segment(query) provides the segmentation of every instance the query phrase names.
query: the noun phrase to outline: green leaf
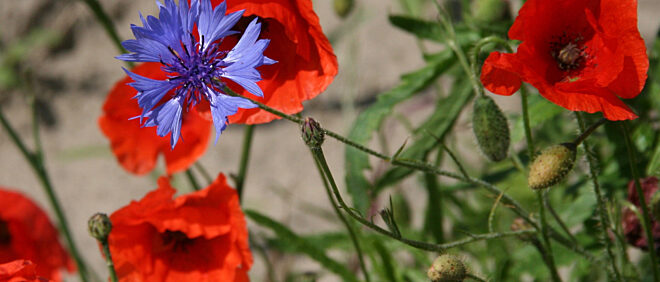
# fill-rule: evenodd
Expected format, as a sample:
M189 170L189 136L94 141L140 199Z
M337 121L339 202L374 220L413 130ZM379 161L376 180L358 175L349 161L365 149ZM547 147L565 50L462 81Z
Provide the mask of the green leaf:
M373 133L379 129L383 120L390 115L394 106L410 98L433 82L438 76L452 66L455 61L453 53L449 50L445 50L430 59L426 66L412 73L404 75L400 84L392 89L379 95L377 101L358 116L349 133L348 138L359 144L367 144L372 137ZM368 156L364 153L347 145L345 153L346 182L348 190L352 197L354 205L359 211L366 213L369 201L368 191L372 190L372 186L364 175L364 171L370 168Z
M561 204L555 204L555 210L559 211L560 217L569 228L582 223L587 219L591 217L596 208L597 201L593 189L594 188L584 189L588 187L581 187L579 196L574 200L565 198L560 201Z
M442 25L438 22L432 22L423 20L408 16L400 15L390 15L389 20L391 24L403 30L413 34L420 38L432 40L437 41L441 41L445 37Z
M424 159L427 154L437 145L438 139L443 140L445 136L453 126L459 115L465 106L470 100L473 94L470 82L466 79L461 79L454 84L451 95L438 101L435 111L420 127L415 130L416 141L399 155L401 159L413 159L417 160ZM413 172L411 169L402 167L392 167L377 181L375 186L376 192L396 183Z
M283 240L286 244L291 246L301 253L305 254L322 265L327 269L337 274L345 281L358 281L355 275L342 264L327 256L324 251L309 241L298 235L285 226L272 219L265 215L253 210L244 210L245 214L256 223L270 229L276 234L279 239Z

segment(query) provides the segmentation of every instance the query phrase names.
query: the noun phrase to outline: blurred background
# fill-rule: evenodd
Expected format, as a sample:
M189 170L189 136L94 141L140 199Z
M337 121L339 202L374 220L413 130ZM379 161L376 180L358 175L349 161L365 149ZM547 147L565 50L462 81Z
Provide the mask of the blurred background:
M125 75L121 68L125 64L113 58L118 54L112 42L83 1L65 0L1 0L0 5L0 106L23 138L31 145L31 119L26 97L36 95L47 167L83 255L95 272L105 276L106 270L95 240L87 234L87 219L96 212L110 213L156 188L155 179L164 173L162 162L154 173L146 176L135 176L123 170L110 151L109 143L96 125L108 90ZM342 19L335 14L330 0L314 0L314 6L326 35L330 38L339 62L339 74L326 92L305 104L304 116L312 116L327 128L345 135L359 111L374 100L376 95L396 85L401 75L424 65L419 43L414 37L392 26L388 21L388 15L409 13L402 5L406 1L386 0L356 0L356 6L347 18ZM277 219L302 235L342 228L330 207L308 149L299 138L299 128L290 122L276 121L269 124L257 126L244 194L244 207L253 209ZM47 211L51 209L33 172L4 131L0 131L0 186L20 191L28 195ZM243 125L230 125L216 145L210 145L201 162L211 173L237 173L244 129ZM111 17L122 40L131 38L130 23L139 23L138 12L148 15L158 14L153 0L100 0L102 6ZM462 116L451 137L453 148L459 151L466 163L477 164L483 161L480 154L476 153L469 120ZM660 0L639 0L639 27L648 47L660 24ZM320 266L304 257L273 251L274 270L279 277L289 272L319 272ZM398 106L395 111L406 116L413 123L421 121L433 110L435 91L428 91ZM400 123L387 120L383 132L388 138L388 145L373 141L372 148L394 152L409 135ZM344 146L329 138L323 146L331 167L342 188ZM424 206L425 192L409 179L391 191L404 190L413 214ZM255 263L250 274L254 281L264 281L266 268L255 252ZM519 98L495 97L506 113L518 111ZM183 177L175 177L174 184L183 193L191 189ZM511 0L509 8L513 16L521 5L520 1ZM250 223L251 232L258 238L265 231ZM435 9L426 9L429 13L420 17L435 20ZM375 173L388 165L373 161ZM324 275L320 281L337 281L333 275ZM413 226L421 226L421 218L413 216ZM438 49L437 45L424 43L425 50ZM385 192L380 201L383 206L387 199ZM70 276L66 280L77 281L78 277ZM357 261L353 258L353 266L357 269Z

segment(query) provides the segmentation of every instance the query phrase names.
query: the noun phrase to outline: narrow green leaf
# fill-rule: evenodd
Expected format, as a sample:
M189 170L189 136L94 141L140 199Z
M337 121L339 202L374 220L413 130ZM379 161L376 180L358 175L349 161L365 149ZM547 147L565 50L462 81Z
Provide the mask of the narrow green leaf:
M373 245L381 259L384 276L385 281L393 281L391 282L401 281L397 277L394 260L391 254L392 252L386 248L386 246L378 239L373 241Z
M287 245L291 246L301 253L305 254L322 265L327 269L337 274L345 281L358 281L355 275L351 272L342 264L327 256L324 251L315 245L296 234L287 227L281 224L267 216L253 210L244 210L245 214L256 223L272 230L277 236L281 240L285 241Z
M445 37L444 33L443 28L440 23L436 22L432 22L419 19L408 16L400 15L390 15L389 18L390 23L399 28L403 30L413 34L420 38L432 40L437 41L441 41Z
M445 136L453 126L460 113L473 95L471 85L467 79L461 79L454 84L450 95L447 97L438 101L436 108L433 114L415 131L416 139L413 144L400 154L400 158L405 159L424 159L427 154L437 145L438 139L443 140ZM375 189L378 191L386 187L396 183L413 172L413 170L402 167L392 167L376 182ZM432 135L428 134L429 131Z
M379 129L383 120L391 113L394 106L408 99L426 87L438 77L442 73L452 66L455 61L453 53L449 50L444 50L438 55L431 58L425 67L412 73L403 76L400 84L392 89L379 95L377 101L359 115L354 123L348 136L350 139L360 144L367 144L372 137L374 132ZM364 171L370 168L368 156L364 153L347 145L345 153L346 182L349 192L352 197L354 206L363 213L366 213L369 201L368 191L372 190L372 184L368 181L364 175Z

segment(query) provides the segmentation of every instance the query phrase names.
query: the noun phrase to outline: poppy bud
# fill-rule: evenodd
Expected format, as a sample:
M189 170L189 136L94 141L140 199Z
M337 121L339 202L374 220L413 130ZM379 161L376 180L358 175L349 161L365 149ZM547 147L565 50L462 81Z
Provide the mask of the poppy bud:
M480 149L485 154L488 159L496 162L507 158L510 141L510 134L507 119L492 98L485 96L477 97L473 106L473 130Z
M88 224L88 229L91 236L101 241L106 240L112 229L112 224L110 220L106 214L102 213L96 213L89 219Z
M333 7L335 12L339 17L344 18L352 11L354 4L354 0L334 0L333 3Z
M529 187L535 190L547 188L560 182L574 166L576 158L576 145L572 143L564 143L552 146L545 149L536 157L531 165L528 180Z
M306 117L303 123L301 130L302 134L302 138L307 145L313 148L318 148L323 144L324 140L324 132L319 123L310 117Z
M464 280L467 276L467 270L463 262L456 256L447 254L443 254L436 258L427 273L428 278L435 282L459 282Z

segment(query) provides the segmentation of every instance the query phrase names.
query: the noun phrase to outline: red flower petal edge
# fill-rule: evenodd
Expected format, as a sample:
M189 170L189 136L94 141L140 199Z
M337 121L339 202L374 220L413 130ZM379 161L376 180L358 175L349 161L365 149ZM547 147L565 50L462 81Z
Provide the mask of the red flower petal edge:
M121 281L248 281L247 272L253 263L248 244L247 226L235 190L227 185L225 175L220 174L216 180L205 189L172 199L176 190L170 186L168 178L162 176L158 182L159 187L139 201L130 203L110 216L113 226L109 239L110 248L118 275Z
M509 32L509 38L522 41L516 53L508 54L494 52L487 58L482 69L481 80L485 87L493 93L503 95L511 95L520 87L521 81L525 81L537 88L542 96L554 103L571 111L600 112L609 120L624 120L637 118L636 114L618 98L635 98L642 90L646 80L649 64L645 46L637 28L637 0L587 0L583 1L563 0L529 0L523 6Z
M0 187L0 263L5 263L20 259L28 259L37 265L26 266L28 271L34 268L39 276L46 277L55 281L61 281L60 269L64 268L71 272L75 270L75 264L58 240L58 232L49 219L45 212L28 198L19 193ZM21 266L18 263L12 267Z
M110 139L112 151L123 168L132 173L140 175L148 173L155 167L158 156L162 154L165 159L167 173L171 174L185 170L193 164L206 150L210 138L212 122L197 112L194 108L184 114L181 131L183 139L175 148L171 149L169 138L157 136L155 127L141 127L138 119L128 120L141 114L142 110L133 98L137 93L136 89L126 84L133 81L128 76L117 82L110 92L103 107L103 114L99 119L99 126L106 137ZM165 79L166 75L160 68L160 63L143 63L132 69L134 73L154 79Z
M261 38L271 39L270 43L264 54L268 57L279 62L275 64L259 67L263 80L257 83L265 93L263 99L243 91L242 94L288 114L298 113L303 110L302 102L313 98L325 90L333 80L337 73L338 64L331 45L323 32L310 0L274 0L270 1L254 0L227 0L228 12L232 12L245 9L244 17L255 16L262 18L263 24ZM268 122L280 118L261 109L241 109L234 115L229 117L230 123L239 123L256 124ZM223 0L211 0L214 6L219 4Z
M52 280L37 276L36 271L36 267L31 261L27 260L20 259L14 261L3 264L0 264L0 281L11 282L47 282Z

